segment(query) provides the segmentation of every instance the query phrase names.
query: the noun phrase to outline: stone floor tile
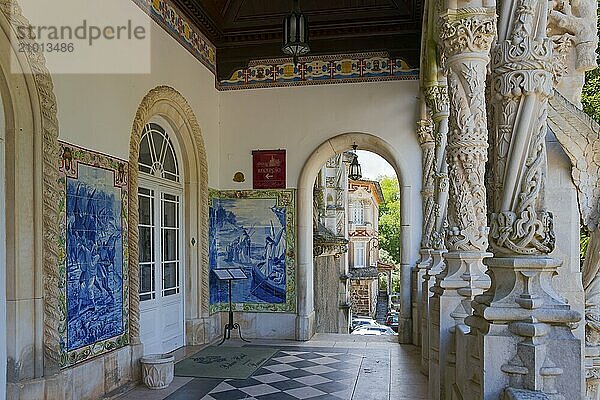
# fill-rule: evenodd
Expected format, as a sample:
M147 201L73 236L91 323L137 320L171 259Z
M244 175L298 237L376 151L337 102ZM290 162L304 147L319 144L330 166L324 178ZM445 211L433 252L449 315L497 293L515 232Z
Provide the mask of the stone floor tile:
M164 391L152 391L139 386L115 400L233 400L241 399L252 400L294 400L301 399L324 400L427 400L427 377L419 372L420 352L414 346L398 344L389 338L375 337L363 337L355 335L319 334L309 342L253 340L252 346L263 346L279 347L280 351L248 379L213 379L176 377L172 385ZM189 350L185 348L180 354L193 354L199 349ZM232 340L228 345L243 346L244 342Z
M284 392L299 399L306 399L313 398L318 396L327 395L325 392L319 390L312 387L302 387L304 388L300 388L288 390Z

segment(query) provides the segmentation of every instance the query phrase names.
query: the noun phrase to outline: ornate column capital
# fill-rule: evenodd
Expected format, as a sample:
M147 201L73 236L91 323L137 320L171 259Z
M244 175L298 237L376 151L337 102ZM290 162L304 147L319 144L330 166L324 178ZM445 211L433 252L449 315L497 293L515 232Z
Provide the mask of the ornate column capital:
M439 33L443 50L443 55L447 60L454 56L469 57L468 53L479 53L487 57L489 53L492 42L496 34L496 17L495 10L491 8L464 8L466 9L450 10L440 16L440 24Z
M421 147L431 144L435 143L434 131L434 127L433 123L431 119L422 119L417 122L417 136Z
M442 118L447 118L449 113L449 102L448 89L447 85L435 84L437 85L426 86L423 91L425 97L425 101L427 105L431 110L432 114L432 118L434 122L438 122Z

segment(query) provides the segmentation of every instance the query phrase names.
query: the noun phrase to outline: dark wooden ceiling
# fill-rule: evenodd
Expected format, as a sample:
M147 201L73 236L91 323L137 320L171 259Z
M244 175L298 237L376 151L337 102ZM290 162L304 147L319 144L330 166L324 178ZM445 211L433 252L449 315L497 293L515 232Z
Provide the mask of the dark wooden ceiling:
M300 0L300 8L309 20L311 55L317 55L372 51L387 51L393 57L403 58L410 66L418 66L419 60L422 11L422 0ZM227 79L233 71L246 66L251 59L259 59L284 57L281 50L283 17L293 8L293 0L174 0L177 4L198 27L217 47L217 73L219 79Z

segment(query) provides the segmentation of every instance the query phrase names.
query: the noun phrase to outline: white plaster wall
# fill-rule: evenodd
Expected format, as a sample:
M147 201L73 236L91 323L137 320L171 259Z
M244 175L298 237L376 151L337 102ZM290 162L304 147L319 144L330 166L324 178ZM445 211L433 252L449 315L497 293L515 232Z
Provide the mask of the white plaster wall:
M218 93L215 88L214 75L159 26L152 21L151 38L151 74L119 75L114 74L100 75L54 75L55 91L58 101L58 113L61 140L127 160L129 156L129 142L133 120L139 105L145 95L153 88L160 85L168 85L180 92L190 104L197 118L206 145L209 170L209 186L218 187L219 141L218 140Z
M326 85L285 88L275 88L221 92L220 97L220 162L219 180L221 189L252 189L252 149L287 149L287 186L293 189L297 186L304 164L318 147L329 139L344 133L368 133L379 137L390 145L395 157L401 164L401 186L410 187L410 195L403 204L403 212L410 215L409 234L405 235L403 246L408 268L417 262L421 224L420 190L421 184L421 153L415 133L418 85L417 80L388 82ZM232 177L238 170L246 175L246 181L242 183L233 182ZM312 243L302 243L298 241L298 246L312 246ZM299 289L299 302L304 302ZM310 314L311 310L299 310ZM310 308L312 303L309 299L307 304ZM300 258L298 265L303 265Z
M418 81L395 81L387 82L322 85L285 88L275 88L220 92L221 156L220 177L221 189L252 189L252 162L251 151L258 149L287 149L287 187L295 188L302 168L313 151L326 140L343 133L354 132L370 133L382 138L393 146L411 168L401 172L411 181L417 183L421 175L421 154L415 133L418 85ZM246 183L236 183L231 180L236 171L242 171L246 176ZM415 191L415 201L420 197Z
M5 127L5 121L3 103L0 96L0 400L4 400L6 396L6 377L7 373L6 366L7 359L6 336L6 260L5 205Z

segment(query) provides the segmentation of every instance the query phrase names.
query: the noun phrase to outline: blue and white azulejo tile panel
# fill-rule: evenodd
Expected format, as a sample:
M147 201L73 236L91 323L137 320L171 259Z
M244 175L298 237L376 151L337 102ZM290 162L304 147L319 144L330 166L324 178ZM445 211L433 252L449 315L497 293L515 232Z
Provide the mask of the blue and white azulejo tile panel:
M236 310L266 312L270 311L291 312L295 311L295 212L294 190L211 191L210 197L209 262L210 312L223 311L228 305L228 282L219 280L214 270L226 268L241 268L248 278L232 281L232 301L235 305Z
M127 162L62 143L62 154L60 167L59 184L63 191L60 206L60 245L64 251L59 262L62 322L59 328L61 353L61 366L66 367L128 344L128 289L127 244Z

